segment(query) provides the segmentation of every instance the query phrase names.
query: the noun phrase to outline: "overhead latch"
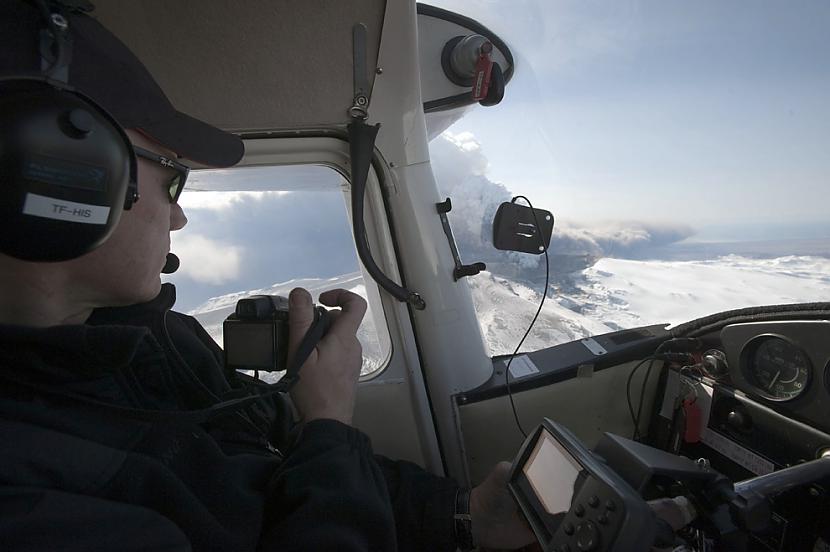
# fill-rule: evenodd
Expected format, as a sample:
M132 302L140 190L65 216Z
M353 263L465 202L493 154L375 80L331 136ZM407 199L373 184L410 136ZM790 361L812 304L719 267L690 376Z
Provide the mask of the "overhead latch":
M494 45L490 40L478 33L465 36L457 36L451 39L443 46L441 62L445 76L453 83L459 86L471 88L472 99L484 106L491 106L500 103L504 96L506 82L502 69L498 63L493 60Z
M474 100L478 102L484 100L487 96L490 86L492 73L493 63L491 56L493 46L491 42L485 41L479 48L479 57L476 63L473 81L472 95Z
M448 240L453 257L455 265L453 272L454 281L458 281L461 277L474 276L487 269L485 263L478 262L468 265L462 263L447 215L452 208L451 198L448 198L443 202L436 204L437 211L441 220L444 232Z

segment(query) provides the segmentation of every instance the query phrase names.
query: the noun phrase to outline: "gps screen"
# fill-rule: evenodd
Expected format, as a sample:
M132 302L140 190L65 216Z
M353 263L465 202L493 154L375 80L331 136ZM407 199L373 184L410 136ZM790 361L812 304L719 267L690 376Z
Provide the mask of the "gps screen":
M582 467L565 449L561 444L546 431L542 431L538 440L528 460L523 467L523 471L536 495L548 513L553 515L569 511L574 492L574 487Z

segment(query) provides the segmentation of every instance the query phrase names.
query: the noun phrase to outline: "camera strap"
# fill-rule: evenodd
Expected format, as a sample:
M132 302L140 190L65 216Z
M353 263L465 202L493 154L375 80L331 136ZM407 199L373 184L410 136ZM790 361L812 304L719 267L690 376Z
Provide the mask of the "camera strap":
M285 375L277 383L271 385L283 385L286 393L300 378L299 372L305 362L315 348L317 344L327 332L331 322L327 309L318 306L314 308L315 313L313 322L303 338L294 355L292 362L286 371Z
M318 306L315 310L315 319L300 344L291 365L282 379L274 384L269 384L266 391L217 403L206 408L190 410L155 410L132 408L106 403L52 384L30 381L22 374L14 370L0 370L0 376L7 381L43 394L100 409L127 418L150 422L161 422L188 425L193 424L200 425L233 413L258 401L276 394L288 392L299 379L299 371L320 340L325 334L331 322L327 309Z

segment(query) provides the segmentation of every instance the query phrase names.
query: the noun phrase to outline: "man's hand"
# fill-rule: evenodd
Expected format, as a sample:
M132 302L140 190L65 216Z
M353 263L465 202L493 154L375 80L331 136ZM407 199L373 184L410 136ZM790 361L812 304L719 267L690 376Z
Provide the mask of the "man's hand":
M516 504L507 487L511 463L501 461L480 485L472 489L470 499L470 509L474 542L480 547L505 550L520 548L537 541L529 526L520 513Z
M362 348L356 336L357 330L366 311L366 303L360 296L342 289L334 289L321 294L319 299L322 304L331 307L341 307L341 311L330 311L331 324L327 332L311 353L299 372L299 380L290 392L291 397L304 422L325 418L351 424L355 400L356 386L362 363ZM311 296L305 289L295 288L289 295L289 343L288 360L289 366L299 345L313 321L314 314Z

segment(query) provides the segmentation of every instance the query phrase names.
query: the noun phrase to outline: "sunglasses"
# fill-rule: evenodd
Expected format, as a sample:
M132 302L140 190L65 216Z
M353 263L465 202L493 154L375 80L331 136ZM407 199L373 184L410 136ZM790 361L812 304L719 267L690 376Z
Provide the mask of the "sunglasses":
M167 169L171 169L175 173L168 182L168 190L169 198L171 203L176 203L183 190L190 171L189 167L174 160L137 146L133 146L136 156L156 163Z

